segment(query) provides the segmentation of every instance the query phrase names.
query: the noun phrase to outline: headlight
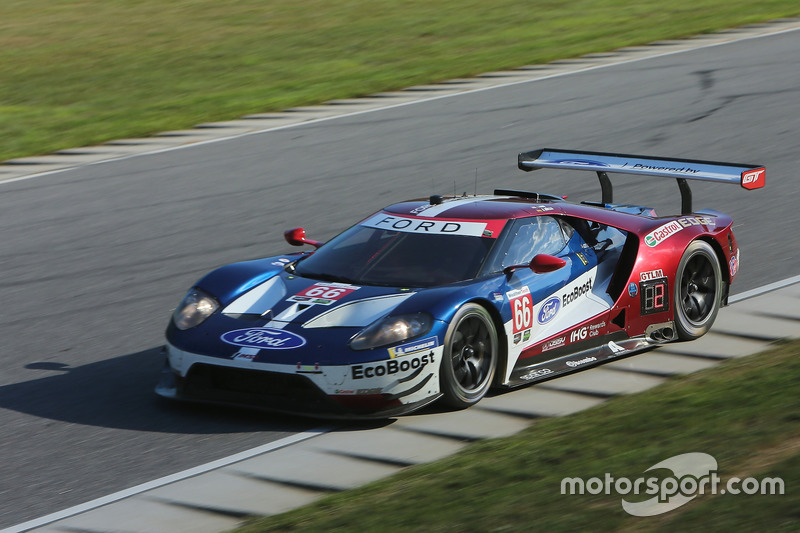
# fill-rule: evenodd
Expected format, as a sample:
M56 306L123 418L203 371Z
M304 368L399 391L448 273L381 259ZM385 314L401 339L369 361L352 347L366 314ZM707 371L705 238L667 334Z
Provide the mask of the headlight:
M191 289L184 298L176 309L173 315L173 321L176 327L181 330L189 329L198 325L204 321L219 308L218 302L211 296L198 289Z
M420 313L392 316L388 316L374 322L354 337L350 343L350 347L355 350L364 350L377 348L390 345L421 336L429 332L433 323L433 319L428 313Z

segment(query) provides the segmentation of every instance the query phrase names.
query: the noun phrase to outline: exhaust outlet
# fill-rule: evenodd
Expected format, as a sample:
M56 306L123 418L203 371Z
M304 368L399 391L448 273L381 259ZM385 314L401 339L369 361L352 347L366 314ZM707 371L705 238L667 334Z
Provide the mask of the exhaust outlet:
M648 341L654 343L664 343L669 342L675 339L675 334L674 325L671 321L666 323L654 324L647 327L645 334Z

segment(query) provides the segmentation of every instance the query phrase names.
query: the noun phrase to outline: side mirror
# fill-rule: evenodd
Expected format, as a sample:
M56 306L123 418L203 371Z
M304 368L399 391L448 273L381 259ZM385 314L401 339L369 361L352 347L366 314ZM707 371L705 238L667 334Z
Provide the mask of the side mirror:
M546 273L558 270L566 266L566 260L551 255L543 254L537 254L530 263L531 270L536 273Z
M305 228L299 227L284 232L284 238L291 246L303 246L304 244L308 244L318 248L325 243L312 240L306 238Z
M504 268L504 273L509 274L515 270L522 268L529 268L535 273L539 274L551 272L558 270L567 265L565 260L551 255L543 254L537 254L529 264L512 265Z

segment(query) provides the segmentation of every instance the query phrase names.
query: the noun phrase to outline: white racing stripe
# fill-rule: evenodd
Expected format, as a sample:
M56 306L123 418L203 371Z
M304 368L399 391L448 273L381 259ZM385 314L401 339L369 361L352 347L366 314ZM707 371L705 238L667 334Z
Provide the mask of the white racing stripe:
M434 217L451 209L465 205L469 205L479 200L475 197L468 197L454 200L447 200L440 204L427 206L423 209L419 209L415 214L424 217ZM496 198L502 198L500 197L491 197L481 196L481 200Z
M276 304L285 298L287 293L285 285L277 273L275 276L246 292L228 305L222 312L224 314L242 314L255 313L260 314L271 308Z

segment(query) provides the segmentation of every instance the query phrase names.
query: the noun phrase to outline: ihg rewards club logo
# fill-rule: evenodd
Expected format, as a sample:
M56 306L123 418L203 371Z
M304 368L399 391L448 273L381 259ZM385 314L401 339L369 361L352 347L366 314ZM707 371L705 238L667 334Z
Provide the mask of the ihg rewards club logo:
M607 495L616 494L623 496L621 503L623 509L632 516L645 517L659 515L676 509L702 494L723 495L727 494L740 495L783 495L785 490L784 481L780 478L765 477L761 479L731 477L724 481L717 473L717 462L711 455L694 452L671 457L648 468L646 472L661 470L661 474L669 470L673 475L659 475L655 472L649 477L643 476L632 480L625 477L616 478L606 472L603 477L593 477L586 480L578 477L564 478L561 482L561 495L603 494ZM643 500L643 495L653 497Z

